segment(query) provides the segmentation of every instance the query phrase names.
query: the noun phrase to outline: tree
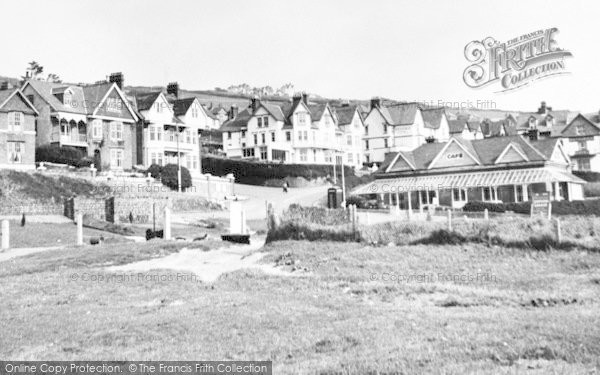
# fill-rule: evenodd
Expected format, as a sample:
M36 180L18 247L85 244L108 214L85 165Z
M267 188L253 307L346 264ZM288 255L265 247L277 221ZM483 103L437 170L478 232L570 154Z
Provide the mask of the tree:
M178 190L178 164L168 164L163 167L161 175L161 179L163 184L169 187L174 190ZM192 186L192 179L188 169L184 167L181 167L181 186L183 190Z
M53 73L49 74L48 75L46 81L56 83L62 83L62 81L58 75Z
M34 60L28 63L28 67L27 67L25 76L21 77L23 81L28 80L44 80L48 82L58 83L62 83L62 81L58 75L53 73L49 73L45 80L42 75L44 71L44 67Z

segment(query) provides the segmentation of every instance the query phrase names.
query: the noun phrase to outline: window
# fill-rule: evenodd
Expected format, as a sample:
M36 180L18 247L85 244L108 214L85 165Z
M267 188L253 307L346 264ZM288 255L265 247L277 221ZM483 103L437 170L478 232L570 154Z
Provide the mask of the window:
M348 153L347 156L348 163L352 164L354 162L353 159L353 155L352 153Z
M327 163L331 163L332 161L332 156L331 151L326 151L325 154L324 159L325 157L325 162Z
M193 166L192 166L194 170L198 169L198 156L193 156Z
M70 90L66 90L64 93L63 98L63 104L70 104L72 101L72 94Z
M590 160L589 158L579 158L581 159L577 159L577 169L581 171L588 171L591 169Z
M305 149L301 150L300 151L300 161L306 162L307 160L307 150Z
M197 118L198 116L198 108L195 104L194 106L193 104L191 114L192 114L192 118Z
M19 112L10 112L8 115L8 119L9 130L16 131L21 131L24 117L23 113Z
M286 134L286 141L289 141L287 142L291 141L291 132L287 131Z
M95 139L102 139L102 120L96 119L94 119L92 123L92 137ZM153 138L150 139L153 140Z
M302 141L303 137L302 138L302 133L300 130L298 133L298 140L301 141Z
M253 134L253 136L254 144L257 145L258 143L258 136L257 134Z
M123 150L119 149L111 149L110 155L111 157L110 164L112 168L122 168L123 166Z
M453 197L454 201L462 202L466 201L466 194L467 194L465 189L461 189L458 188L454 189L453 190Z
M275 132L271 132L271 141L274 142L276 141L276 136Z
M123 140L123 123L117 122L111 122L110 125L110 138L113 140L119 141Z
M265 133L261 133L261 138L262 144L265 144L266 142L266 138Z
M268 116L265 116L263 119L264 126L267 127L268 127L269 123L268 118Z
M162 136L163 130L162 126L157 126L155 128L156 134L156 138L159 142L160 141L162 140Z
M247 158L249 157L253 157L255 156L255 152L254 148L244 148L243 151L243 157Z
M308 139L308 131L304 131L303 133L304 137L304 140L307 141Z
M246 131L242 131L241 134L241 136L243 139L246 135Z
M352 140L352 136L350 135L348 135L347 138L347 142L346 142L348 146L351 146L353 142Z
M581 150L585 150L587 147L587 142L585 141L580 141L576 142L578 143L578 149Z
M388 139L384 139L384 148L388 148Z
M257 125L259 128L262 127L262 117L258 117L257 120Z
M25 151L24 148L24 142L18 142L9 141L7 142L8 156L8 162L11 163L22 163L22 158Z
M523 202L524 198L523 193L523 187L522 185L518 185L515 187L516 197L516 202Z
M383 124L383 133L386 134L387 134L388 130L388 128L386 124Z
M486 201L496 201L497 199L497 193L496 188L490 187L484 187L483 190L483 200Z
M185 130L186 142L187 144L191 143L191 131L189 130Z
M298 120L299 124L304 125L306 122L305 114L303 113L299 113L298 116Z
M365 131L365 135L368 135L368 128L369 130L368 126L366 126L364 127Z
M232 133L231 132L227 132L227 138L230 140L232 137Z
M267 160L268 158L268 151L267 147L260 147L260 159L263 160Z
M163 153L157 153L157 164L162 166L163 164Z

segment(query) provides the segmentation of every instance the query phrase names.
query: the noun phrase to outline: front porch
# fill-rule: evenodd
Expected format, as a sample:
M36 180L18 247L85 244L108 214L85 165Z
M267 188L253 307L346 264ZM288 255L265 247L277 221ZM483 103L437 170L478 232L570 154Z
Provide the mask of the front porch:
M538 168L536 169L526 169L438 175L428 175L392 178L377 180L352 192L359 195L376 194L380 205L396 211L405 210L411 212L416 209L422 211L426 208L441 206L460 210L468 201L480 201L494 203L509 203L529 201L534 194L549 193L550 199L554 201L583 199L583 187L584 181L569 173L551 168Z
M82 147L87 149L88 145L87 123L81 120L78 121L74 120L60 119L60 120L53 118L53 126L51 136L51 142L60 144L58 146L65 146Z

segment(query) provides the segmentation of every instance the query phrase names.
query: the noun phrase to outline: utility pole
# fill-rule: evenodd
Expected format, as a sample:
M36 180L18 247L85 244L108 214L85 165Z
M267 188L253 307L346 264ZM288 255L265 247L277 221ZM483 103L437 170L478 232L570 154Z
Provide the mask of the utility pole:
M180 193L182 192L181 177L181 169L180 154L179 135L180 137L179 126L180 125L176 124L176 128L177 134L176 133L177 147L177 154L178 174L178 192Z
M334 186L337 182L337 175L336 171L337 157L337 152L335 151L333 151L333 180Z
M346 204L346 196L345 177L344 158L344 154L342 151L341 158L341 172L342 192L342 198L344 203L344 207Z

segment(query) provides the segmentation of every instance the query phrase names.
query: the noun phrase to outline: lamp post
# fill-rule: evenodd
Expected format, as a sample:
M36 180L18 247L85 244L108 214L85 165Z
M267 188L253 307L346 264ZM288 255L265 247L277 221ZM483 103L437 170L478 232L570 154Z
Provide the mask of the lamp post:
M182 192L181 179L181 169L180 154L179 137L180 133L178 124L176 124L176 128L177 152L178 175L178 192L180 193Z
M345 177L344 158L344 154L345 153L341 152L341 173L342 193L342 199L344 203L344 208L346 205L346 194L345 181Z

